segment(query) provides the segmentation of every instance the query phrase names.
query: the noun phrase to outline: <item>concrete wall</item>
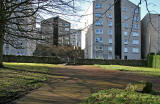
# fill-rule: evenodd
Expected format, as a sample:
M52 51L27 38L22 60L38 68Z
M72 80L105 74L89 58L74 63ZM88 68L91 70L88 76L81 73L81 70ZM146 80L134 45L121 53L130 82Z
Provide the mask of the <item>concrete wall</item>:
M148 54L151 53L155 53L155 54L159 52L160 50L160 32L159 34L160 26L160 16L157 14L151 14L150 17L148 13L143 19L142 22L142 57L146 59ZM150 19L151 17L151 21L150 23Z
M121 32L122 40L122 59L125 59L125 56L127 56L127 59L132 60L140 60L141 58L141 30L140 15L140 8L136 6L136 5L131 2L127 0L121 0L121 19L122 27L121 25L122 31L121 30L122 34ZM138 40L139 42L139 44L135 45L131 42L133 42L133 40ZM139 51L138 53L134 53L133 50L133 48L137 48ZM135 32L139 34L139 36L133 36L132 32ZM133 24L134 25L136 24L138 25L138 29L134 29L134 28ZM124 43L125 40L128 40L128 44L126 46ZM124 52L124 48L128 48L128 52ZM126 37L124 34L124 32L127 32L128 34ZM137 18L138 20L139 21L134 21L134 18ZM127 24L127 28L124 27L124 24ZM136 9L138 9L138 13L135 12ZM124 11L124 8L126 8L126 11ZM126 15L126 20L125 18Z

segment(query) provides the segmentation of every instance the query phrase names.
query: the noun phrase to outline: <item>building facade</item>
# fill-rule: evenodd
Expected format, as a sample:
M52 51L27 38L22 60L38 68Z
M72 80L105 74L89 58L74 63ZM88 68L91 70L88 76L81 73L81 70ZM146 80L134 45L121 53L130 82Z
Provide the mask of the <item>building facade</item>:
M57 17L50 18L42 21L41 24L41 31L44 41L45 39L45 44L54 45L69 45L70 43L70 23L62 19L57 16Z
M70 38L70 45L78 47L82 48L81 47L81 30L73 29L71 29Z
M14 23L8 24L8 27L14 28L14 30L12 29L8 29L8 33L7 31L4 38L6 40L3 47L3 54L5 55L9 55L26 56L33 56L33 54L36 48L36 40L33 39L36 37L35 29L36 25L36 17L34 14L33 16L21 18L18 18L12 19L12 22L16 22ZM30 10L32 9L32 5L28 5L22 8L15 8L18 10L16 11L26 8L28 9L22 11L25 13L31 12L26 10ZM20 12L17 12L17 14L15 13L14 15L12 14L13 17L16 17L13 15L21 16L25 15L24 14ZM11 2L15 2L19 3L24 2L24 1L19 0L17 1L13 1ZM14 24L17 23L17 25ZM24 23L23 24L23 25L20 24Z
M131 2L127 0L94 0L86 12L86 14L92 14L83 18L82 23L83 21L83 27L86 27L85 28L81 34L85 34L86 39L85 48L85 58L94 59L122 59L137 60L141 59L141 41L140 12L140 8Z
M146 59L149 53L153 53L155 54L160 53L160 15L158 14L147 14L142 20L141 22L142 26L141 24L142 32L142 58Z

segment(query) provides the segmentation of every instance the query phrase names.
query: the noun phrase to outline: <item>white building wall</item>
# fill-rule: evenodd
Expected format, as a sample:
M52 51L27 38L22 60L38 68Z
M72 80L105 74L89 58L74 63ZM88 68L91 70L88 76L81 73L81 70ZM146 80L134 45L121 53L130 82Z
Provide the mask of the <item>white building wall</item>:
M142 56L145 60L146 59L149 53L155 53L155 54L160 52L160 15L158 14L151 14L150 17L149 18L149 14L147 14L143 19L141 22L142 22ZM150 18L151 16L151 21L150 23Z
M136 6L136 5L131 2L127 0L121 0L121 27L122 43L121 42L122 50L122 59L126 59L125 58L133 60L137 60L141 59L141 31L140 14L140 8ZM133 36L133 33L137 33L139 35L137 36ZM128 41L128 44L125 44L126 40ZM137 44L133 44L133 42L138 42ZM124 32L127 32L127 35L124 34ZM128 49L128 52L125 51L125 49ZM137 50L137 52L132 51L134 50ZM137 28L134 27L138 26L137 27Z

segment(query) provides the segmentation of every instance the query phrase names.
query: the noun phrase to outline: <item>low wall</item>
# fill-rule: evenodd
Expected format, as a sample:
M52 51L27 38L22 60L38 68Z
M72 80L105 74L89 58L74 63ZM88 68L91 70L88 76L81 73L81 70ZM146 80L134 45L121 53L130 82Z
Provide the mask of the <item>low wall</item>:
M135 66L146 66L146 61L144 60L107 60L93 59L77 59L76 62L76 64L81 65L92 65L96 64L105 65L120 65Z
M55 57L42 57L28 56L16 56L8 55L4 55L3 60L5 62L15 62L30 63L41 63L56 64L61 64L62 63L60 59L61 58Z

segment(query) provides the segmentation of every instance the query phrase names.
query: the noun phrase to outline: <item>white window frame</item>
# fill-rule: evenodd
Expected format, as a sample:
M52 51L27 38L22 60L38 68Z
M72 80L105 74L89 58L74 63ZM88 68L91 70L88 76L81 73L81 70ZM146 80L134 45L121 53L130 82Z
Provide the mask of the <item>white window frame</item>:
M124 44L127 45L128 45L128 39L124 39Z
M69 23L65 23L65 26L69 26Z
M108 43L111 44L113 43L113 40L112 39L108 39Z
M133 29L138 30L139 29L139 25L137 24L133 24Z
M102 4L97 4L96 3L95 8L98 9L102 8Z
M108 34L111 35L113 34L113 31L112 30L108 30Z
M109 28L110 27L112 27L112 22L110 20L108 23Z
M124 53L128 53L128 48L126 46L124 49Z
M128 32L125 31L124 34L124 36L128 36Z
M96 42L100 43L104 42L103 41L102 37L97 37L96 40Z
M112 14L110 12L108 15L108 18L112 19Z
M134 37L138 37L139 35L139 33L137 32L132 32L132 36Z
M124 16L123 19L126 20L129 18L126 16Z
M103 29L95 29L95 34L99 35L103 34Z
M132 52L135 53L139 53L139 48L132 48Z
M103 51L103 47L101 46L96 46L96 51ZM100 49L100 47L101 47L101 48Z
M134 45L138 45L139 44L139 40L132 40L132 44Z
M66 30L68 33L69 29L70 28L65 28L65 32Z
M103 25L103 21L101 20L97 20L95 24L97 26L102 26Z
M124 28L128 28L128 24L126 23L122 24L124 25Z
M127 8L125 6L123 9L123 12L127 12Z
M109 46L108 49L108 51L112 52L113 50L112 46Z
M135 11L136 15L137 14L139 13L139 9L138 7Z
M102 13L95 13L95 16L98 17L102 17Z

